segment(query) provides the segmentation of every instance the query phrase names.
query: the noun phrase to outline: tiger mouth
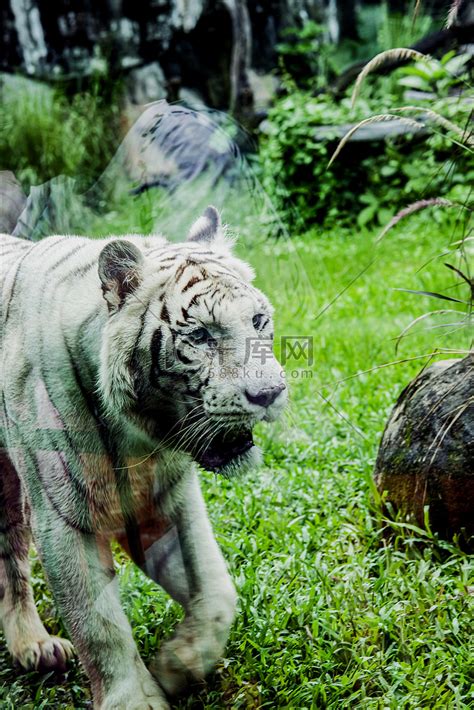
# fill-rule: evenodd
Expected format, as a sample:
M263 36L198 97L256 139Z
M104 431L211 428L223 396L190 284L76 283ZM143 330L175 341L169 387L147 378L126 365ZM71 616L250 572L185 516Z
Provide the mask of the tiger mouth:
M252 432L249 430L241 432L237 435L225 435L216 437L211 441L203 452L196 457L199 464L208 470L216 472L222 472L232 462L238 463L239 458L244 456L254 445Z

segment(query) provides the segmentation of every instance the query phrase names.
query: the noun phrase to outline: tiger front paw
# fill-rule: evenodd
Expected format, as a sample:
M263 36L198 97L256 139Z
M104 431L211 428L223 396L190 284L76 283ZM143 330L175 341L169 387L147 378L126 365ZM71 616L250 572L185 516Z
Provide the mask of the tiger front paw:
M169 710L169 706L164 697L162 692L151 676L148 673L145 677L138 679L132 679L128 678L117 684L109 691L101 703L97 706L98 710Z
M26 671L31 671L35 670L43 673L53 671L64 672L67 666L67 662L74 656L74 650L72 644L66 639L48 635L43 638L37 639L18 639L11 649L13 660L18 664Z
M222 645L217 643L215 639L198 635L194 629L189 628L180 628L174 638L165 643L157 657L150 667L151 673L158 681L169 697L173 697L182 694L192 682L203 681L206 675L213 669L223 650Z

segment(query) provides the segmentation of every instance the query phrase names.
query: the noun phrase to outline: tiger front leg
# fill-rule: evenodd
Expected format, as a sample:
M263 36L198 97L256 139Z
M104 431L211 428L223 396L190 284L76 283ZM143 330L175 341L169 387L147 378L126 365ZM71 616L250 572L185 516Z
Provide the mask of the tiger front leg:
M5 452L0 452L0 621L8 648L15 663L27 671L35 670L46 671L57 670L64 671L73 651L72 645L67 639L51 636L43 625L35 605L30 579L30 564L29 557L30 533L26 501L20 479L11 461Z
M78 655L90 679L95 709L100 710L165 710L169 707L162 692L141 660L133 639L131 629L120 604L117 580L114 576L112 560L109 543L94 535L79 531L66 523L50 509L36 510L33 521L33 532L57 606L73 640Z
M173 637L165 643L150 669L166 692L171 696L181 693L191 681L202 680L212 670L223 655L231 626L235 616L237 596L223 557L215 540L202 496L197 475L193 474L189 479L183 503L176 520L176 525L168 534L168 540L159 540L148 551L145 570L172 596L184 606L186 614L185 619L179 624Z

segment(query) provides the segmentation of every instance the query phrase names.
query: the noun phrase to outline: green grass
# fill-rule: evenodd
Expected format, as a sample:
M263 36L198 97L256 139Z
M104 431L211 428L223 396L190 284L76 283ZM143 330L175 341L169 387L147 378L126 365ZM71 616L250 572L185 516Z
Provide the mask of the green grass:
M372 483L373 465L385 421L398 393L428 359L413 360L353 376L380 365L429 353L438 347L467 348L471 334L462 329L448 336L444 330L419 331L403 341L396 355L394 339L413 318L444 303L392 290L397 287L438 291L454 282L439 258L432 261L420 273L417 269L446 248L452 233L452 224L437 225L427 213L387 237L377 251L371 233L314 233L280 242L245 239L243 252L258 270L258 283L275 302L278 335L313 335L315 354L311 377L291 377L296 368L308 369L304 362L288 363L292 402L289 414L282 423L261 428L257 434L266 456L263 468L244 478L228 482L203 472L202 482L215 531L239 591L239 610L224 659L208 683L175 706L179 708L433 708L469 708L474 706L474 646L472 638L474 562L453 544L400 527L390 543L382 536L383 525ZM149 659L180 618L179 607L119 555L123 600L142 654ZM0 708L85 708L90 700L87 682L77 663L56 686L57 679L15 674L1 645L0 665ZM33 580L45 620L55 629L54 608L37 563ZM316 315L375 258L375 263L320 316ZM114 229L116 214L102 224L101 232Z
M77 177L82 188L87 188L98 177L109 162L117 147L117 136L119 132L119 113L115 94L103 96L98 80L90 92L79 93L69 98L59 90L55 90L45 84L30 81L19 76L4 75L0 79L0 100L2 108L0 119L0 170L13 170L24 187L36 185L62 174Z

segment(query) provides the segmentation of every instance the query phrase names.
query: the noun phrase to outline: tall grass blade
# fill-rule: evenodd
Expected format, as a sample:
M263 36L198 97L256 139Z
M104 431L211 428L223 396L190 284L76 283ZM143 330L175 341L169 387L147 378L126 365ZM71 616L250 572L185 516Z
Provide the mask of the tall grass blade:
M459 299L442 294L434 292L421 290L415 290L403 288L395 288L394 290L418 295L422 295L452 302L459 303L464 305L468 305L467 302Z
M343 137L339 143L329 162L327 167L329 168L335 160L345 145L355 133L357 131L364 126L372 123L385 121L398 120L415 130L420 130L424 128L424 126L415 120L390 114L380 114L364 119L351 128Z
M462 141L469 145L474 145L474 139L471 134L471 133L450 121L436 111L420 106L405 106L392 109L393 113L412 111L421 113L431 118L433 122L460 136Z
M400 210L397 214L393 216L380 233L376 239L376 243L379 243L388 232L400 221L406 217L418 211L432 206L453 207L463 207L463 206L443 198L430 198L417 201Z
M361 85L365 79L370 73L375 71L384 64L396 61L412 60L427 61L431 60L430 56L421 53L411 48L394 48L382 52L378 54L371 60L367 63L357 77L351 98L351 106L354 107L357 98L360 92Z
M463 0L454 0L451 5L450 9L447 16L445 27L448 29L452 27L455 23L457 19L459 11L462 5Z

